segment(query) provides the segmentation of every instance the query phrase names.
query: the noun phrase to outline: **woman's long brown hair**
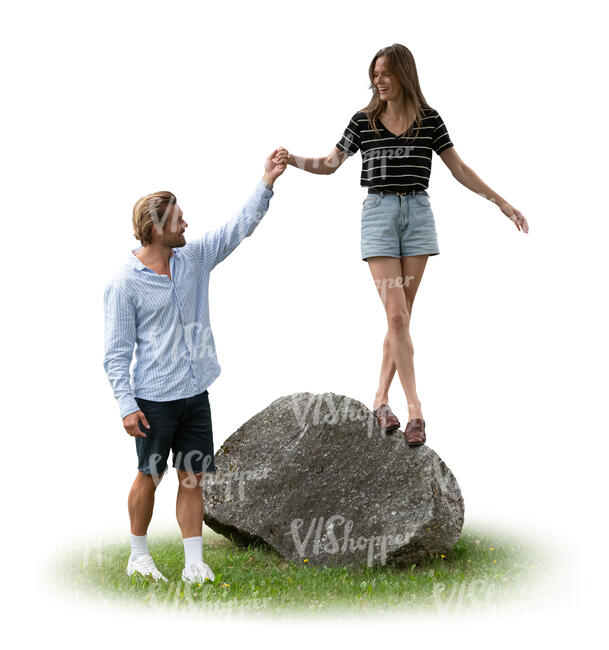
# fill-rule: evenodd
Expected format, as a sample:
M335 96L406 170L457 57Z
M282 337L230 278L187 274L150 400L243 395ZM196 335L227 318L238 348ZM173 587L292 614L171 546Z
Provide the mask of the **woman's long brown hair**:
M360 110L366 113L375 133L380 135L376 122L385 109L387 102L381 99L374 83L374 71L376 62L379 57L385 57L388 68L398 79L402 87L402 100L407 110L414 112L416 116L412 126L401 136L406 136L414 124L417 124L417 136L422 120L422 108L430 108L421 91L414 57L408 48L400 44L394 44L380 50L375 54L369 67L370 88L373 93L372 98L367 106Z

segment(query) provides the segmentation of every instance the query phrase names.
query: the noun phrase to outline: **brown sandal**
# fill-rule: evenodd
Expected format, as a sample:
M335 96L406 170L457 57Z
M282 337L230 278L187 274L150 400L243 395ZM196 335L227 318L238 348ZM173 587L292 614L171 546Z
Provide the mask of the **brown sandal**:
M426 442L425 425L425 421L420 418L415 418L408 423L404 432L405 440L410 447L422 445Z
M386 432L391 432L399 428L400 424L398 419L387 404L383 404L373 411L373 412L377 419L377 421L382 430Z

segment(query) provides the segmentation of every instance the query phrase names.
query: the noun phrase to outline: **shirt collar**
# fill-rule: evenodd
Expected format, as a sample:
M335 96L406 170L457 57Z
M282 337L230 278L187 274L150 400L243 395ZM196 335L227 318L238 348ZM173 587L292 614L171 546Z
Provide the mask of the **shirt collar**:
M139 250L141 250L142 246L138 247L139 248L134 249L130 252L128 257L129 263L134 269L139 270L151 270L146 266L138 259L134 253ZM177 253L177 249L172 249L172 255L170 258L170 260L175 257Z

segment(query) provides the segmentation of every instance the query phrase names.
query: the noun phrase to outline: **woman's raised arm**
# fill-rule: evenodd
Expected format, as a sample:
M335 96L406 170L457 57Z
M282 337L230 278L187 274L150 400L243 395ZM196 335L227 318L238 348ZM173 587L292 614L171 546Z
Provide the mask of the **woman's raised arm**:
M341 151L335 146L328 156L317 158L308 158L296 156L293 154L288 154L288 164L311 173L327 175L334 173L349 156L349 155Z

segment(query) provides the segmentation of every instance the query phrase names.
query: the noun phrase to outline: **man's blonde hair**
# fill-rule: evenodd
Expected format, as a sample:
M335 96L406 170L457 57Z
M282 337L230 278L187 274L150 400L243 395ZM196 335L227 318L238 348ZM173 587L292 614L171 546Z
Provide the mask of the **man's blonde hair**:
M149 194L139 199L134 206L133 211L133 225L134 237L140 241L144 247L152 242L152 228L157 224L161 229L170 217L171 211L177 200L174 194L168 191L161 191Z

